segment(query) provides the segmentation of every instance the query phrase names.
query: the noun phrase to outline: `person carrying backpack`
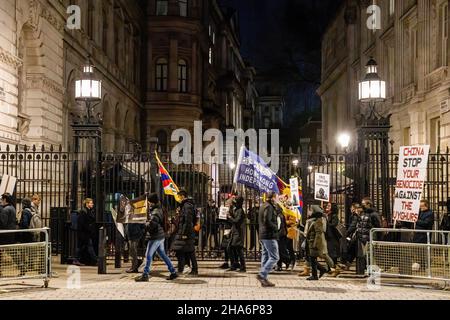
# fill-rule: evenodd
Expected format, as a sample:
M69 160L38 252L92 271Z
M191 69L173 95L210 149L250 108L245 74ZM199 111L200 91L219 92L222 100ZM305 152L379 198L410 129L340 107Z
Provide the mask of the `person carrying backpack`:
M31 199L27 198L23 198L21 204L22 202L22 208L19 221L18 223L19 229L24 230L30 229L31 220L33 215L31 209L32 204L31 203ZM20 242L24 243L28 243L33 242L33 234L32 234L28 232L25 232L20 234Z
M170 259L166 254L164 245L165 239L165 221L157 193L153 193L148 198L150 209L146 225L149 236L146 253L146 262L143 274L135 279L136 282L145 282L149 281L149 274L150 272L154 254L157 253L163 260L169 269L170 275L166 280L175 280L178 276L174 267Z

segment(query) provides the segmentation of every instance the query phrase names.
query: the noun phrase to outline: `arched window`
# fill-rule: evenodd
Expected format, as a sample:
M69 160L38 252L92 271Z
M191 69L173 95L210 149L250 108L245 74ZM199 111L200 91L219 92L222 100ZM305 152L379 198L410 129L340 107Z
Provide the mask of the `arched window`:
M180 13L180 16L187 17L188 15L188 0L178 0Z
M156 71L155 76L155 81L156 91L167 91L168 73L168 60L164 58L159 58L156 63L156 68L155 66Z
M178 91L181 92L187 92L187 64L185 60L181 59L178 62Z
M156 3L156 15L167 15L168 13L168 1L166 0L157 0Z
M162 153L167 152L169 151L167 149L168 145L168 137L167 133L163 130L159 130L156 135L158 140L158 151Z

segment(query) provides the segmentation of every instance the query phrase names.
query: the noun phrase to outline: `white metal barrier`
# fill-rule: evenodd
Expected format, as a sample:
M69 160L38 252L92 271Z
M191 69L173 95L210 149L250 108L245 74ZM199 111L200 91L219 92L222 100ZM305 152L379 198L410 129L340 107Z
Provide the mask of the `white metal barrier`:
M378 228L371 230L368 254L368 273L371 275L376 272L382 275L388 275L401 277L418 278L450 281L450 247L449 240L450 232L446 231L411 230L409 229L386 229ZM413 241L415 236L421 234L426 236L426 243L418 243Z
M44 279L44 288L47 288L52 274L51 267L51 245L49 241L49 228L44 228L40 229L14 230L0 230L0 283L4 281L27 279Z

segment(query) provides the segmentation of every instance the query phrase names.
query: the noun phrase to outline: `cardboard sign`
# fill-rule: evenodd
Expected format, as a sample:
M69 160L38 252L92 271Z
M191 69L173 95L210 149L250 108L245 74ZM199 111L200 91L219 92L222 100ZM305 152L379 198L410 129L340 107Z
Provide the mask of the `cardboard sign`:
M430 145L424 145L422 146L406 146L400 147L396 186L395 191L395 198L393 214L394 221L403 221L415 223L417 221L420 209L420 203L426 178Z
M315 173L315 192L314 190L315 200L317 200L326 202L330 202L330 175L321 173Z
M12 195L14 192L15 187L17 179L16 177L11 176L4 174L2 177L1 183L0 186L0 196L6 193L8 193Z
M227 217L229 213L229 207L221 206L219 210L219 217L217 217L221 220L227 220Z
M292 204L293 207L298 207L300 206L299 195L299 185L298 178L291 178L290 181L290 188Z

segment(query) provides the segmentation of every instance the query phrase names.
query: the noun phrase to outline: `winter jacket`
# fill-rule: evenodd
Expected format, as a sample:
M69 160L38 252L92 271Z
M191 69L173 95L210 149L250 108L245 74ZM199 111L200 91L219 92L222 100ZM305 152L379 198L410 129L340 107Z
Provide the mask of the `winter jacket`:
M188 252L192 252L195 250L193 228L194 228L195 206L193 199L189 198L184 200L181 204L180 215L178 220L177 231L173 240L171 249L175 251Z
M16 230L17 226L16 215L16 211L13 205L7 205L0 210L0 230ZM15 241L15 234L0 234L0 244L13 244Z
M416 223L416 230L431 230L433 229L434 219L434 214L431 210L427 210L419 213L418 219ZM416 243L427 243L427 238L428 240L427 233L425 232L415 232L414 235L413 242ZM431 242L431 237L430 240Z
M164 216L161 207L158 205L156 205L152 207L151 206L147 226L147 231L149 234L149 239L152 240L158 240L165 239L164 222Z
M245 233L246 222L245 224L245 213L242 207L234 209L232 214L228 219L228 220L231 224L231 240L230 245L234 247L243 247L244 245Z
M287 232L287 236L289 239L293 239L293 240L298 238L298 230L297 225L298 227L298 220L293 216L291 215L287 215L285 216L286 220Z
M277 219L277 214L275 206L270 202L266 202L261 206L259 214L259 234L261 240L278 240L279 236L279 233Z
M357 238L364 246L370 239L370 232L372 228L380 228L381 222L378 213L373 209L367 209L359 216L356 230L357 234Z
M346 237L351 239L356 231L358 220L358 215L353 213L350 219L350 223L346 233Z
M22 207L22 211L19 223L19 229L23 230L30 229L30 225L32 217L31 206L31 205L28 207L24 206ZM17 240L23 243L29 243L33 241L33 234L29 233L30 232L19 233L18 236L19 237Z
M309 252L309 256L314 257L321 257L326 254L326 241L325 237L324 224L323 226L324 221L322 213L314 213L311 217L307 222L308 227L306 235L306 239L308 244Z
M85 243L87 242L95 236L95 220L96 222L94 211L93 209L88 209L85 207L79 212L78 216L77 227L77 231L78 241L81 243Z
M279 234L279 238L283 238L287 237L288 231L287 227L286 218L284 214L279 212L278 217L279 218L281 223L280 222Z
M340 239L341 237L336 227L339 223L339 218L337 213L333 213L333 214L327 216L327 222L326 235L328 252L330 257L333 258L338 258L340 255Z

